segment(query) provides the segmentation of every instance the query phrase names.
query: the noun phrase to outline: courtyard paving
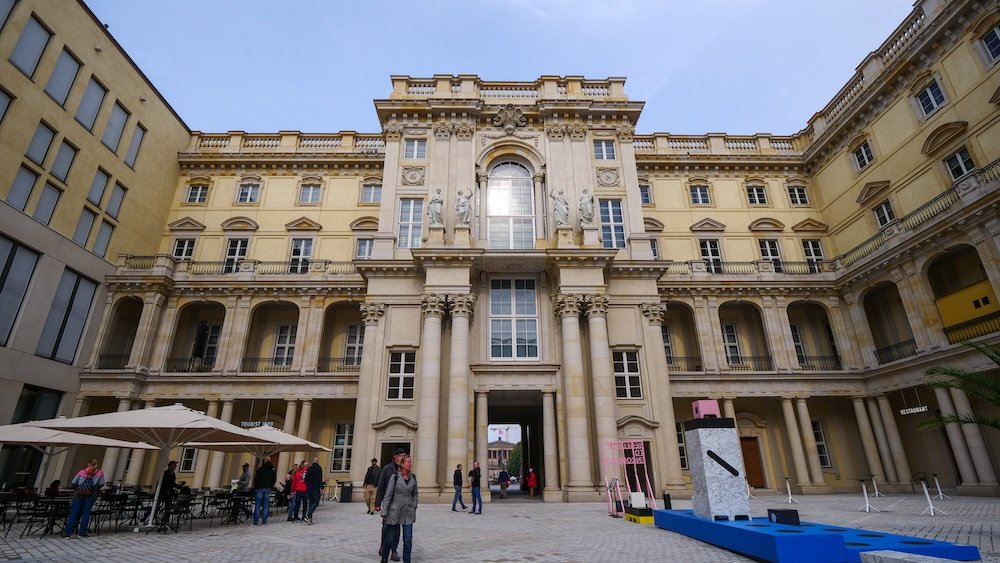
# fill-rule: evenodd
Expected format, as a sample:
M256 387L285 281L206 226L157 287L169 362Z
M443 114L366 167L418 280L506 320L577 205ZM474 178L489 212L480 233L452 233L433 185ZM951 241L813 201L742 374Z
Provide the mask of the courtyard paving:
M748 559L671 532L608 517L603 503L565 504L534 502L505 502L499 500L486 505L483 516L451 512L449 504L423 504L414 528L414 561L431 562L474 561L496 563L651 561L682 561L686 563L744 562ZM118 562L197 562L317 561L345 563L378 561L379 517L366 515L363 503L323 503L317 511L314 525L291 523L275 515L267 526L208 526L208 522L196 521L194 530L168 534L104 533L87 538L66 540L56 537L18 539L16 526L7 539L0 539L0 560ZM949 515L920 516L926 505L923 497L903 495L877 499L873 504L883 512L859 513L860 495L799 496L800 504L792 506L807 520L977 545L985 561L1000 562L1000 499L964 497L935 503ZM767 508L788 508L782 496L763 496L750 502L753 515L766 515ZM676 501L673 508L690 508L690 501Z

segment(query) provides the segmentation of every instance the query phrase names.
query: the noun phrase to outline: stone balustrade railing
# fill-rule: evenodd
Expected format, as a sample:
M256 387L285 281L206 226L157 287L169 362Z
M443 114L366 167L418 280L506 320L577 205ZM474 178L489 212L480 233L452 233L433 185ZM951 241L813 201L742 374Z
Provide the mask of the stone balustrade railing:
M799 142L796 138L789 136L773 136L769 134L760 134L752 136L733 136L722 134L709 134L701 136L678 136L665 134L637 135L633 137L633 145L637 155L649 154L666 155L737 155L742 156L755 155L798 156L801 152Z
M624 90L625 78L613 77L601 80L586 79L579 76L543 76L532 82L507 82L485 81L474 75L436 75L430 78L414 78L407 76L392 76L393 89L390 99L420 98L478 98L490 103L533 102L540 99L605 99L619 101L627 100Z
M351 131L326 134L305 134L295 131L286 131L270 134L250 134L240 131L231 131L224 134L195 132L186 151L187 154L206 153L212 154L249 153L293 154L338 153L342 154L361 153L384 153L384 140L380 134L361 134Z

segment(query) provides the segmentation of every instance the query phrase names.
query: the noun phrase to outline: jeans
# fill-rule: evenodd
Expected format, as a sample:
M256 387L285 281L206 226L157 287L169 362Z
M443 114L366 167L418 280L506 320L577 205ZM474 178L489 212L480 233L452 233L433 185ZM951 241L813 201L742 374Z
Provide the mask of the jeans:
M389 538L397 547L399 542L400 532L400 527L402 530L403 549L402 554L402 563L410 563L411 559L412 543L412 538L413 524L391 525L392 530L388 532L391 537ZM383 561L389 554L384 549L383 545Z
M255 489L254 494L255 496L255 500L253 512L253 524L258 524L259 517L265 525L267 522L269 511L269 505L270 489Z
M289 517L295 519L300 519L300 513L304 516L306 512L306 492L296 492L290 497L289 508Z
M481 491L480 487L472 487L472 512L477 512L476 506L478 500L478 512L482 514L482 502Z
M399 525L391 525L385 523L385 519L383 516L382 533L382 542L380 548L380 553L383 559L384 560L389 557L389 553L397 551L399 540Z
M307 494L308 503L306 512L306 516L311 520L313 516L314 511L318 506L320 501L321 495L321 491L317 489L307 491L306 496Z
M69 515L65 527L65 536L69 537L79 521L79 534L83 535L88 534L89 521L92 508L97 497L96 492L89 496L75 496L72 498Z
M455 494L452 505L452 509L455 510L455 504L457 503L461 504L463 510L467 508L462 498L462 485L455 485Z

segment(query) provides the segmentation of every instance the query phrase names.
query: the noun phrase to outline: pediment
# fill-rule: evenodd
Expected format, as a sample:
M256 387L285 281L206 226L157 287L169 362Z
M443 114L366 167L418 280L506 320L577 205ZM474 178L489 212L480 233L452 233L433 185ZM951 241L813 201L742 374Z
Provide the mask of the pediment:
M224 230L251 230L256 231L259 227L258 223L247 217L239 216L225 220L221 225Z
M864 185L856 201L859 204L863 204L888 189L890 182L886 180L871 182Z
M934 73L930 70L926 70L919 73L910 80L909 86L910 94L912 95L916 95L925 88L929 86L929 82L933 79Z
M301 217L285 224L286 230L299 231L322 230L322 225L315 221L306 217Z
M808 218L792 226L792 230L796 232L827 232L829 226L817 220L810 218Z
M784 231L785 226L782 222L773 218L765 217L756 220L749 224L748 229L751 231Z
M378 218L370 216L366 216L357 219L351 223L350 228L353 230L377 230L379 225Z
M701 231L706 232L720 232L725 230L727 226L711 218L705 218L689 226L690 230L697 232Z
M168 224L168 228L173 231L201 231L205 230L206 226L198 221L190 217L184 217Z
M402 416L394 416L372 424L372 428L376 430L381 430L395 426L401 426L417 432L418 424L417 422Z
M644 230L647 232L653 231L658 232L662 232L664 229L664 224L660 221L656 219L647 217L644 220Z
M635 424L650 429L655 429L659 427L661 423L636 415L628 415L617 420L617 426L621 428L629 424Z
M933 130L927 137L921 149L921 154L930 155L947 145L957 138L965 134L969 123L965 121L956 121L944 124Z

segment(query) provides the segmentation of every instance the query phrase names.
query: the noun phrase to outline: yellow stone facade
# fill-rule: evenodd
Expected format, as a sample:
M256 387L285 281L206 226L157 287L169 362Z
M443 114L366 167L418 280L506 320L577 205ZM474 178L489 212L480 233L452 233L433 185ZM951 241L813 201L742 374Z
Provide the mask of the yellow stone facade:
M371 457L385 458L399 445L410 448L427 492L448 491L454 466L488 459L487 425L517 424L548 501L598 500L606 468L601 460L603 443L615 439L643 440L648 448L647 474L658 492L689 493L684 446L674 424L692 417L691 400L713 398L738 425L751 487L809 493L854 491L857 477L875 474L882 489L908 491L913 475L938 474L943 486L972 494L997 494L998 435L969 425L924 432L917 427L933 413L989 409L961 392L930 389L925 370L939 364L987 367L985 360L958 343L971 338L995 341L1000 324L995 286L1000 277L996 188L1000 187L1000 3L924 0L859 66L856 74L795 136L636 133L643 104L627 97L624 78L544 76L530 82L493 82L474 75L394 76L388 97L374 101L382 132L190 133L175 153L158 154L178 168L158 209L155 241L120 247L115 269L104 278L107 307L92 317L93 350L80 376L79 410L92 413L179 401L235 423L268 423L335 449L319 457L331 480L360 484ZM197 486L221 486L237 475L242 457L178 451L182 478ZM126 483L151 482L164 462L116 452L105 456L105 471ZM0 46L12 44L7 24Z

